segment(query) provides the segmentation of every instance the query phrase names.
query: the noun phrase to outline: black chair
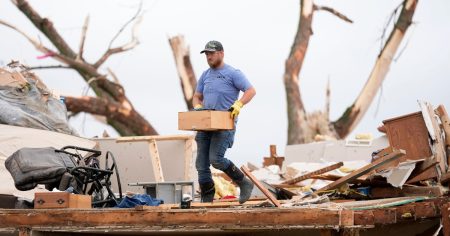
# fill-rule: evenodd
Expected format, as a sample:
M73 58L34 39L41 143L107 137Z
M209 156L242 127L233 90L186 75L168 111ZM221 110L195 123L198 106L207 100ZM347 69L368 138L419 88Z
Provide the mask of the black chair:
M71 168L67 168L68 170L61 178L58 188L60 190L68 190L71 186L74 193L92 195L93 199L92 203L93 207L109 207L117 205L122 200L122 191L119 172L114 156L110 151L107 151L105 158L105 167L101 168L98 158L101 154L101 151L73 146L66 146L56 152L64 153L72 157L75 163L75 167ZM115 173L116 174L119 196L116 196L111 189L111 176ZM87 152L84 158L79 151ZM112 163L109 166L110 158Z

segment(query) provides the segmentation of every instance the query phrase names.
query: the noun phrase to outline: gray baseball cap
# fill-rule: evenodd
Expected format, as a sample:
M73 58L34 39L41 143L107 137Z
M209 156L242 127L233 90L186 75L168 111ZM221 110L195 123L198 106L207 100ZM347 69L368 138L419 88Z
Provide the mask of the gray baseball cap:
M216 41L212 40L214 41L210 41L205 45L205 49L200 52L201 53L208 52L223 51L223 47L221 43L217 41Z

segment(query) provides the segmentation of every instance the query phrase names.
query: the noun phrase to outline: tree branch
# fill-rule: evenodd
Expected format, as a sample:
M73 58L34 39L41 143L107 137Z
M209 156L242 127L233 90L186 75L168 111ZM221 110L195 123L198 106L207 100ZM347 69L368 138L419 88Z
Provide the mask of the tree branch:
M379 55L368 79L365 85L353 104L347 108L343 115L336 121L333 124L337 132L341 138L345 138L356 126L359 123L363 116L367 111L369 107L387 74L392 61L405 35L406 31L412 22L413 15L414 15L418 0L405 0L403 3L403 7L399 17L383 49Z
M328 12L349 23L353 23L353 21L346 16L334 9L330 7L324 6L319 6L314 4L314 10L316 11L323 10Z
M88 16L90 15L86 16L85 21L83 25L81 36L80 44L79 47L79 51L77 57L77 59L83 60L84 47L86 36L87 31L89 23L90 17Z
M188 110L193 110L192 100L197 84L197 80L190 59L190 55L189 48L186 46L183 35L180 35L169 38L169 43L172 49L180 81L186 104Z
M102 56L102 57L95 62L94 65L95 68L99 68L111 55L118 53L124 52L132 49L138 45L139 41L137 35L138 28L140 25L142 21L142 15L138 16L141 11L142 5L142 0L138 10L134 16L123 26L113 38L111 41L107 50ZM130 22L135 21L135 24L133 25L132 32L132 36L130 42L119 47L112 48L112 44L114 41L126 27Z
M41 66L27 67L27 70L31 70L46 69L72 69L71 67L62 65L51 65L49 66Z
M75 59L76 55L75 53L56 30L53 26L53 24L50 20L46 18L42 18L29 4L26 0L13 0L13 3L17 6L19 10L23 12L28 18L40 31L44 33L47 37L60 52L70 58Z
M133 109L124 106L120 103L110 101L104 98L89 97L89 96L78 97L66 96L65 101L66 106L69 111L74 113L85 112L92 114L104 116L107 118L109 124L115 127L118 125L122 127L118 132L123 136L132 135L156 135L157 133L155 129L147 122Z

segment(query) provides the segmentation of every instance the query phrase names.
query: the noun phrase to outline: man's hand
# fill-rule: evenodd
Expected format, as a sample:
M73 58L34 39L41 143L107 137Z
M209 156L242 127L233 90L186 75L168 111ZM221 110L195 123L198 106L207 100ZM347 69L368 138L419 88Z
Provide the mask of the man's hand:
M202 110L203 109L203 105L201 104L197 104L194 106L194 110Z
M229 108L229 111L231 111L231 118L234 119L239 115L240 111L240 110L243 106L243 103L241 101L237 100L238 101L235 101L233 105Z

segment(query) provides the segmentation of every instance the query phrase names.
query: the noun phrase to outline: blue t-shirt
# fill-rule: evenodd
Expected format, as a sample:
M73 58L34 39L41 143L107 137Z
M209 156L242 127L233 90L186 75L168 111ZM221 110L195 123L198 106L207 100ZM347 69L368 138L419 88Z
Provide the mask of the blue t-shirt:
M225 64L222 68L216 69L210 68L203 72L197 84L196 92L203 94L203 109L220 110L228 110L231 106L238 98L240 90L244 92L252 86L243 73L239 70Z

